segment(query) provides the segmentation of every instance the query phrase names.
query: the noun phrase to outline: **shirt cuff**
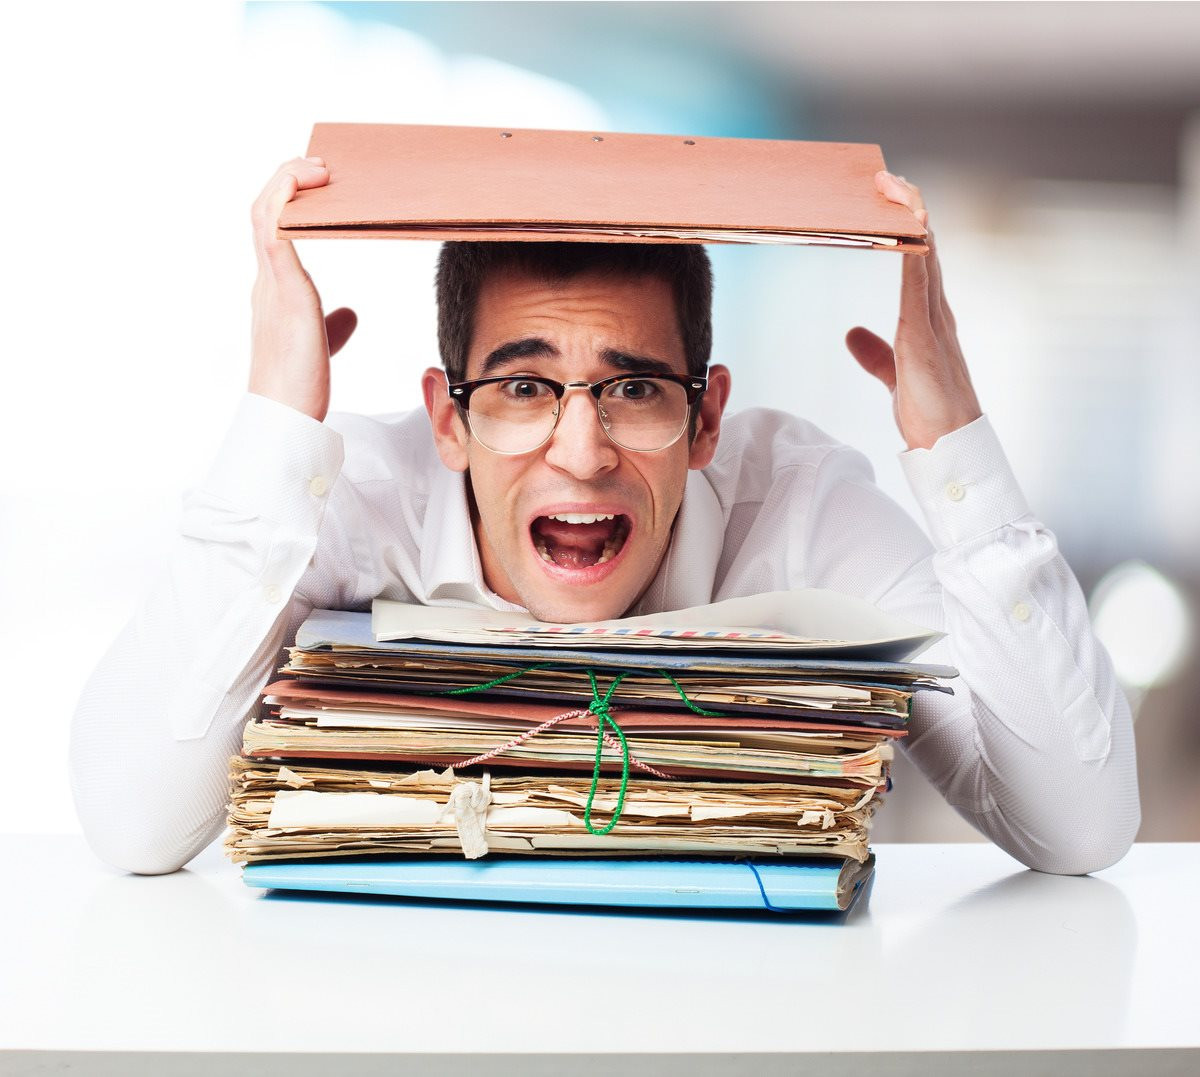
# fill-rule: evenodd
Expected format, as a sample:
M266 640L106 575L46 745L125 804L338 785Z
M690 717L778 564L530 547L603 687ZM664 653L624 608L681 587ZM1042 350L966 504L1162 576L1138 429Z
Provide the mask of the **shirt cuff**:
M939 438L931 449L917 448L900 453L899 461L929 526L932 538L938 549L945 549L995 530L1028 514L1030 510L986 414L972 422Z
M317 531L328 495L341 471L344 457L343 436L323 423L281 403L253 393L245 393L201 491L231 505L279 523L301 524L306 531Z

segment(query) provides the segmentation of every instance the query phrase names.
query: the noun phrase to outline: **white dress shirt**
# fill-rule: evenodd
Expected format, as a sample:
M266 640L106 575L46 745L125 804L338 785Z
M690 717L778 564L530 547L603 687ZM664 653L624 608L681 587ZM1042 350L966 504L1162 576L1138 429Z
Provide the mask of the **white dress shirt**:
M805 420L774 410L752 409L725 417L716 458L706 470L689 472L683 501L661 569L633 613L676 609L770 590L815 587L844 591L947 636L920 657L959 668L954 695L919 692L903 747L951 805L996 843L1030 867L1063 874L1099 870L1123 856L1140 823L1130 711L1106 653L1092 633L1084 597L1051 532L1032 516L986 416L899 459L934 539L878 488L868 459ZM85 687L74 719L70 755L72 788L85 834L99 857L129 871L158 874L180 868L221 832L227 807L227 759L240 750L242 726L312 608L367 609L376 595L430 604L518 609L486 587L470 521L463 476L440 463L424 411L379 418L334 414L322 423L264 397L246 394L207 481L185 496L180 532L166 567Z

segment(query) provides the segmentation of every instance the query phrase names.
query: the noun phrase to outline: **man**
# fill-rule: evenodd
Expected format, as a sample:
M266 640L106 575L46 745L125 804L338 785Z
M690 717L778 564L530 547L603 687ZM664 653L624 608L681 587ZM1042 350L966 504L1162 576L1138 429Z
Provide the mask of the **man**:
M328 420L330 359L354 330L352 311L322 314L319 297L290 243L274 236L280 209L300 190L329 182L323 161L305 158L284 164L256 202L253 217L259 272L254 289L251 387L207 481L186 500L180 539L166 571L87 685L72 728L72 782L84 830L98 856L132 871L157 874L181 867L221 831L228 757L239 749L242 725L300 622L313 607L364 608L379 594L420 602L528 610L544 620L578 621L675 608L779 588L826 587L855 594L948 636L924 657L959 667L954 697L923 692L915 704L905 749L958 811L1014 856L1040 870L1075 874L1103 868L1125 854L1139 823L1130 714L1105 653L1092 634L1083 597L1051 534L1031 516L972 388L942 288L936 252L905 258L896 348L861 328L846 337L854 357L892 391L896 421L909 449L900 458L936 543L876 488L866 459L799 418L759 408L726 418L730 371L709 364L711 280L703 248L683 246L447 244L438 263L439 341L445 368L423 374L426 411L384 421L346 415ZM901 178L879 173L879 191L928 221L919 191Z

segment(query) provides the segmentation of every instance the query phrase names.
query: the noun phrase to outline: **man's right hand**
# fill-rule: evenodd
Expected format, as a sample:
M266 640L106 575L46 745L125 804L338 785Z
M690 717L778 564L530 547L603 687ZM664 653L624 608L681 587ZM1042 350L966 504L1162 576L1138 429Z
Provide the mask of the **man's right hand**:
M354 330L358 319L352 310L343 307L323 317L320 298L291 241L276 238L277 223L282 208L300 190L326 185L330 175L321 158L298 158L282 165L254 203L252 217L258 272L252 293L252 356L249 390L323 421L328 411L330 398L330 356L342 348Z

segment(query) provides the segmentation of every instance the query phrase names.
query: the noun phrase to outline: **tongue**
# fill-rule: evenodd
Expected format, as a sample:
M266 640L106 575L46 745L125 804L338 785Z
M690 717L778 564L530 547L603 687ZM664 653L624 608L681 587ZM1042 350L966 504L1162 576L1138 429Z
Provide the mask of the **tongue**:
M603 553L604 546L616 528L616 520L606 520L588 524L571 524L540 516L534 523L533 530L538 538L542 541L555 564L565 568L585 568L596 564Z

